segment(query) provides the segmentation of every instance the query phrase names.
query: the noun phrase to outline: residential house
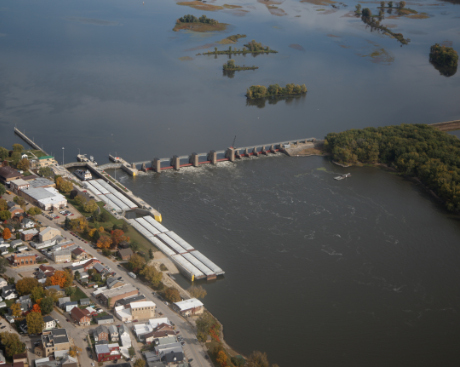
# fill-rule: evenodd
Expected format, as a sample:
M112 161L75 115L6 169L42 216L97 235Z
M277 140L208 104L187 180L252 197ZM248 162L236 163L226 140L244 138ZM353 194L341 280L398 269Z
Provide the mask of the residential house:
M139 339L143 339L145 335L145 334L149 333L153 331L162 324L166 324L171 325L171 323L168 318L164 317L162 318L157 318L151 319L146 323L139 324L135 324L133 327L133 331L137 338Z
M54 267L46 265L40 265L38 269L38 274L39 274L47 278L53 275L55 275L54 274L56 270Z
M16 290L14 285L7 285L2 288L2 298L6 300L10 300L18 297L17 296Z
M21 311L25 312L29 311L32 307L32 301L30 297L30 295L26 295L19 297L16 301L17 304L18 302L21 306Z
M53 329L56 327L56 321L55 319L48 315L43 317L44 325L44 330L48 330Z
M18 194L21 189L28 189L30 185L30 183L29 182L24 180L25 179L19 179L11 181L10 182L10 188L14 193Z
M166 330L164 331L152 331L152 332L145 335L144 334L144 339L147 344L151 344L152 343L157 339L173 336L175 337L176 333L172 330Z
M69 352L70 344L66 329L55 329L48 331L43 331L41 338L41 345L35 347L35 354L41 357L47 357L54 354L54 357L57 359L63 358Z
M21 363L27 364L28 362L27 356L27 352L22 353L13 355L13 363Z
M24 244L22 240L18 239L20 240L14 240L10 242L10 246L13 248L16 248L23 245Z
M110 339L112 342L120 340L119 339L119 334L117 326L113 325L112 325L108 328L109 332Z
M30 241L39 233L37 229L33 228L25 230L24 231L23 229L20 235L21 236L21 240L26 241Z
M1 289L6 286L7 286L8 283L7 282L4 278L0 278L0 289Z
M95 318L95 319L99 326L100 325L109 324L114 322L114 317L111 315L104 315L106 316L102 316Z
M109 340L109 332L107 327L103 325L100 325L94 329L93 334L94 340L98 342L102 342L104 341L108 342Z
M125 325L120 325L118 329L119 335L119 337L121 344L124 348L128 348L131 347L132 343L131 340L130 335Z
M71 301L70 297L63 297L58 299L58 306L63 309L64 309L66 303L71 302Z
M57 236L61 235L61 233L58 229L51 227L47 227L40 231L39 236L39 241L42 242L50 240Z
M132 285L128 284L123 286L106 290L102 292L97 294L96 297L101 304L109 308L114 307L115 302L126 297L138 295L139 293L138 289Z
M77 262L73 263L71 267L70 268L73 272L78 271L81 273L82 272L86 272L90 269L93 269L94 265L98 263L101 263L100 260L99 260L95 258L92 258L88 260L84 260Z
M4 166L6 167L0 167L0 183L7 184L8 184L12 181L22 178L22 176L18 171L13 168L9 166Z
M80 304L80 306L85 306L90 305L91 302L89 298L83 298L79 300Z
M173 309L177 312L179 312L182 316L199 315L203 313L204 311L204 305L202 302L195 298L190 299L174 303L173 305Z
M116 342L112 344L99 344L95 346L95 349L97 357L97 361L99 362L103 362L111 360L117 360L122 357L119 350L119 346Z
M74 302L67 302L64 307L65 312L71 312L73 308L78 308L78 302L76 301L72 301Z
M128 248L124 249L120 249L118 250L119 256L120 256L122 260L126 260L126 261L130 260L130 259L133 254L133 250L132 252L131 248Z
M81 309L77 307L74 307L71 311L71 316L75 322L79 324L81 326L86 326L90 325L91 321L90 313L85 309Z
M11 214L11 218L15 217L16 216L22 216L24 212L24 211L20 206L15 204L15 205L9 208L8 210L9 210Z
M87 252L83 249L81 247L75 248L77 249L72 250L72 258L78 261L84 260L88 258L89 256Z
M78 367L78 363L77 359L70 356L71 355L66 355L63 359L61 363L61 367Z
M24 218L21 223L21 227L24 229L30 229L35 227L35 222L32 220L28 218Z
M122 286L126 284L122 279L121 277L118 278L110 277L106 279L106 284L109 289L116 288Z
M3 256L5 253L5 255L9 253L8 249L10 248L10 244L6 242L1 242L0 245L0 252Z

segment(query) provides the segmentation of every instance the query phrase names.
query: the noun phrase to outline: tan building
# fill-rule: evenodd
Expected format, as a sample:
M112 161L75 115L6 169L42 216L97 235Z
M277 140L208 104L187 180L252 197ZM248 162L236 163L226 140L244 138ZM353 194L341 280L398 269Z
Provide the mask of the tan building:
M56 165L58 164L54 157L50 156L43 156L38 158L38 167L44 167Z
M40 242L44 242L50 240L59 235L61 235L61 233L58 229L50 227L47 227L40 231L39 236L39 240Z
M133 320L141 320L153 318L155 315L155 303L151 301L145 301L141 302L138 302L132 303L128 306L131 308L131 312Z
M53 252L53 257L52 255L53 260L56 264L61 263L71 262L71 252L66 250L67 251L62 250L61 251L57 251Z
M123 286L106 290L100 293L94 292L97 299L101 304L109 308L114 308L115 302L121 299L128 297L137 295L139 292L137 288L131 285L125 285Z
M26 181L22 179L18 179L10 182L10 186L11 190L17 194L22 189L28 189L30 185L29 182Z
M79 248L73 250L72 253L72 258L79 261L87 259L89 257L87 252L83 249L79 247Z
M66 329L54 329L49 331L44 331L41 338L41 345L36 347L35 348L35 354L41 357L47 357L53 354L55 358L62 358L69 352L70 344Z

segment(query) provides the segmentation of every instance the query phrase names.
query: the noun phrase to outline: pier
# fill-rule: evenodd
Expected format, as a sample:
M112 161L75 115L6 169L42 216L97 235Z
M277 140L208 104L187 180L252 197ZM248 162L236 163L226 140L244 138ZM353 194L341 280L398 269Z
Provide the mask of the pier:
M14 128L14 133L16 134L28 144L35 149L38 150L39 150L46 154L44 155L50 155L31 139L25 135L25 134L15 127Z
M431 126L441 131L445 131L446 132L451 131L460 130L460 120L452 120L454 121L443 122L430 124L430 126Z

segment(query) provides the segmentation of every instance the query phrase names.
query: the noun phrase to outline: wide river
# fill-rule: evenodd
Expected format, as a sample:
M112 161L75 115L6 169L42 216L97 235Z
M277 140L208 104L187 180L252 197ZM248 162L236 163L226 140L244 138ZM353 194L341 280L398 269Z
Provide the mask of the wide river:
M111 152L131 161L224 149L231 144L235 135L238 147L315 136L319 138L332 131L405 123L428 123L459 119L459 74L443 77L427 60L431 44L442 43L460 50L459 5L433 0L408 2L406 6L418 12L419 19L385 13L384 25L412 40L403 48L395 39L373 32L351 13L357 2L337 3L338 8L291 0L263 2L235 0L208 2L214 5L235 4L242 8L206 12L179 5L172 0L154 1L99 0L88 1L3 1L0 10L0 147L21 141L11 133L15 124L60 161L73 162L79 149L104 163ZM226 342L245 355L254 350L266 351L271 362L286 366L458 366L460 359L459 225L457 216L450 216L422 190L402 177L374 168L341 169L322 158L290 158L280 156L132 178L116 172L123 183L162 212L165 224L226 270L226 277L206 286L205 306L224 324ZM238 72L231 79L221 73L226 57L196 56L205 50L228 47L215 43L235 33L246 34L233 48L253 39L276 50L278 54L233 57L238 65L259 66L259 70ZM244 94L248 86L293 83L306 84L309 93L303 99L256 107L247 105ZM185 14L206 15L230 25L226 31L204 34L171 31L177 18ZM350 179L338 182L333 176L351 171ZM377 14L379 2L361 3Z

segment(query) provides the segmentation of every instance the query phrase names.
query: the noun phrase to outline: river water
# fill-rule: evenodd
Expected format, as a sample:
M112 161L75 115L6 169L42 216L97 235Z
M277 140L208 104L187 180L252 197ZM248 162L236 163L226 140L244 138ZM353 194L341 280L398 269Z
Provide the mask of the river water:
M60 161L74 161L79 148L104 163L111 152L131 161L225 149L237 135L236 145L243 146L316 136L320 138L332 131L404 123L428 123L458 119L460 108L458 102L459 74L444 78L428 61L429 47L438 41L459 49L459 5L436 1L415 1L406 6L429 15L427 20L388 16L383 23L412 40L408 46L401 47L396 40L370 31L361 21L349 14L357 2L351 1L336 11L329 7L287 0L271 9L255 0L226 2L242 6L241 10L224 10L205 14L231 25L226 32L203 34L172 31L175 19L187 13L199 16L205 12L178 5L173 1L10 1L3 1L0 11L0 145L8 147L19 139L11 133L15 124ZM226 340L241 353L248 354L255 349L266 351L271 361L282 366L408 366L458 366L460 328L458 218L450 216L413 183L375 168L352 168L345 171L322 158L289 158L281 156L131 178L121 174L122 182L162 212L165 226L175 231L225 270L225 278L203 286L209 291L204 303L224 323ZM195 56L216 46L216 42L235 33L248 34L235 47L252 38L280 52L276 55L234 56L235 63L260 66L258 70L236 73L232 79L221 74L226 57ZM303 99L258 107L246 105L244 94L249 85L305 83L309 93ZM333 176L350 171L353 177L337 183ZM378 2L364 3L376 14Z

